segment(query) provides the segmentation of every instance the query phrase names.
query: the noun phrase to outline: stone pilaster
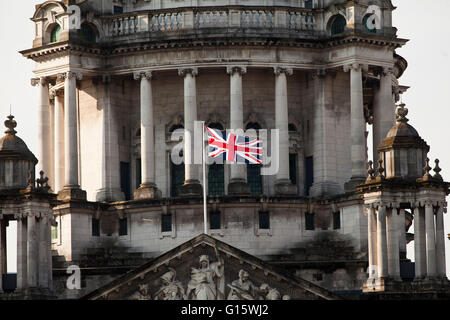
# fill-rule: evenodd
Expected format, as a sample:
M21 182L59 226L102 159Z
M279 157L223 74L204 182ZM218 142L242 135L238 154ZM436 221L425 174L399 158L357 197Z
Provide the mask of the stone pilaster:
M37 221L37 217L33 213L29 213L27 217L27 283L29 288L37 288L38 284L38 272L39 242L39 233Z
M415 261L415 280L421 280L425 277L426 271L426 265L425 242L425 215L424 208L418 206L414 207L414 239Z
M54 184L53 188L54 192L58 192L62 190L64 186L64 173L65 175L64 168L65 159L64 152L64 96L56 94L55 92L54 112L54 173Z
M368 248L369 270L369 279L371 280L376 279L378 275L377 264L377 221L376 217L375 210L372 206L367 207L368 217Z
M378 272L378 276L380 279L384 279L388 277L388 263L387 248L386 225L386 215L387 211L385 206L381 205L378 207L377 220L377 254Z
M244 124L243 99L242 76L247 73L247 68L240 66L231 66L227 68L227 72L230 76L230 130L240 130L244 131ZM247 182L247 169L245 164L239 163L234 163L230 165L231 177L228 187L228 195L246 195L250 194L250 187Z
M291 68L281 67L274 67L275 77L275 126L279 131L279 170L277 174L275 185L275 193L278 195L295 195L297 192L297 188L291 182L289 174L289 137L288 126L289 122L288 113L287 77L293 74L293 70Z
M27 219L21 215L16 217L17 219L17 290L21 291L27 288Z
M64 79L65 83L64 94L65 96L64 129L65 165L65 185L63 190L58 193L58 200L69 200L73 199L82 200L86 200L86 192L80 189L79 180L78 157L78 132L77 109L76 81L82 79L82 74L70 72L57 76L61 79Z
M198 74L197 68L179 69L179 75L184 78L184 107L185 127L184 146L185 182L181 189L181 196L198 196L202 195L202 187L198 178L198 165L194 164L194 130L195 122L197 119L197 101L196 78Z
M436 260L436 250L435 231L434 214L433 205L430 203L425 203L425 225L426 247L426 262L427 269L426 267L427 272L426 274L428 279L433 279L437 277Z
M101 86L103 91L102 130L102 186L96 193L96 201L101 202L112 202L125 200L125 197L120 187L120 167L118 139L118 130L111 102L111 94L110 89L111 77L105 74L102 78L102 82Z
M401 281L400 274L400 265L399 246L398 225L397 208L390 208L388 212L386 220L387 226L387 238L388 270L389 278L394 280Z
M345 190L348 192L354 191L356 186L364 182L366 177L366 165L367 161L366 140L366 121L364 116L363 95L362 70L367 70L367 66L355 63L344 67L344 71L346 72L350 71L351 108L351 143L352 175L350 181L346 183Z
M134 73L134 79L140 81L140 107L141 129L141 161L142 179L140 187L135 191L134 196L135 199L151 199L159 197L159 193L155 183L155 148L154 125L154 109L152 87L152 72Z
M436 217L436 252L437 270L437 274L439 278L446 278L446 269L445 246L445 241L444 218L444 206L442 202L437 210Z
M50 261L48 261L49 257L47 252L50 239L48 239L49 225L48 216L43 214L42 214L40 219L38 221L37 227L39 234L39 242L38 265L38 286L41 288L48 288L49 280L49 275L48 269Z

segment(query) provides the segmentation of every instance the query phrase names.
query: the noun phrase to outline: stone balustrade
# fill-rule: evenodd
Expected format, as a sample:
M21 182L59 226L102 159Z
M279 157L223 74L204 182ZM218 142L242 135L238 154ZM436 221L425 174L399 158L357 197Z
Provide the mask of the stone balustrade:
M184 8L156 10L102 17L102 21L105 33L105 36L115 38L145 32L175 32L185 30L190 30L210 28L237 28L284 29L292 31L315 31L317 28L315 14L311 9L297 8L250 7L243 7L239 8L233 7L226 8L222 7L214 8Z

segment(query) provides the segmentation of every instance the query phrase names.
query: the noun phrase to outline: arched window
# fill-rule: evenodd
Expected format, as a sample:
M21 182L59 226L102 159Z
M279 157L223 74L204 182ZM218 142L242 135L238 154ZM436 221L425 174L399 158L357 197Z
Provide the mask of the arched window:
M362 23L366 32L372 33L376 33L377 31L374 25L373 26L373 21L369 21L369 19L375 14L371 13L373 14L368 14L364 16Z
M224 163L214 163L209 165L208 172L208 192L210 196L221 196L225 194L225 182ZM219 123L212 123L208 125L209 128L214 129L221 131L225 135L223 126Z
M291 132L297 132L297 128L295 124L290 123L288 126L288 131Z
M97 35L93 27L86 23L83 23L81 26L80 33L81 39L87 42L94 43L96 42Z
M261 165L255 164L251 164L247 163L247 183L248 183L250 187L250 191L252 195L260 195L263 193L262 186ZM246 127L246 130L254 129L255 130L260 130L261 126L257 123L248 123Z
M333 20L331 26L331 35L335 35L340 34L344 32L347 24L345 17L339 14Z
M62 31L61 27L58 25L57 25L52 29L50 37L50 43L52 43L59 42L60 40L61 31Z

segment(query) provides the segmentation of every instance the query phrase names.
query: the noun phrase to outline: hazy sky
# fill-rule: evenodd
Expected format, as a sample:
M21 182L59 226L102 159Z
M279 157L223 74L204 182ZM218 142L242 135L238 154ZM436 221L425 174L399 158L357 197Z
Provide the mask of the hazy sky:
M442 174L448 182L450 178L450 153L449 134L450 105L447 93L450 93L450 41L448 23L448 12L450 12L450 1L446 0L423 1L419 0L393 0L394 5L398 7L394 12L393 23L398 30L398 37L411 39L404 48L396 52L408 60L409 66L400 81L402 85L412 86L410 90L402 97L410 111L410 122L418 131L431 147L430 159L440 158L443 170ZM0 67L2 79L0 81L0 120L5 119L9 113L10 103L18 124L18 135L25 140L32 152L37 153L37 125L36 90L30 84L30 80L33 76L33 62L22 57L17 51L30 48L34 37L34 25L29 19L34 14L34 5L43 2L43 0L21 0L19 1L0 1L0 39L2 46L0 57ZM9 250L11 255L15 256L14 236L10 233ZM447 270L450 270L450 245L446 239L447 257ZM450 234L450 214L446 214L446 232ZM14 272L16 267L13 259L9 259L9 271Z

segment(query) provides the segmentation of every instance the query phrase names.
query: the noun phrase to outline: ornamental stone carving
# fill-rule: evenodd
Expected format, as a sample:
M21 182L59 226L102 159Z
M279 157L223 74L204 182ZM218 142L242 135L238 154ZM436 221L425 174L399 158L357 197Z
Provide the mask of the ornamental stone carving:
M191 273L191 279L188 284L187 295L187 299L192 300L223 300L225 296L225 290L224 269L223 260L218 257L218 261L210 264L209 256L205 255L201 255L199 261L200 265L199 268L192 268Z

